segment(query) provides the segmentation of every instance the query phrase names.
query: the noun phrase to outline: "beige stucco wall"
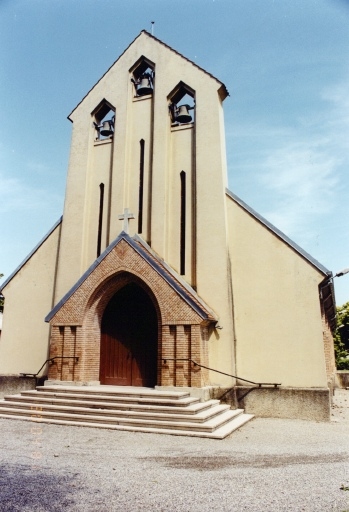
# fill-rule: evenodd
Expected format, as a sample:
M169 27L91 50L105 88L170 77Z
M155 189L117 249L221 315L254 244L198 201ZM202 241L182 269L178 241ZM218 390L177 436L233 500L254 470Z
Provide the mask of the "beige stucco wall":
M86 201L84 222L82 232L84 233L82 259L82 268L89 266L90 262L97 258L97 244L100 202L100 185L104 183L103 225L101 244L102 252L108 244L107 222L109 201L108 194L108 184L110 177L110 166L111 154L113 150L113 140L105 140L100 142L96 142L93 146L91 153L89 173L90 178L86 185Z
M318 294L318 285L324 278L323 274L231 199L227 197L230 238L229 244L233 278L232 279L234 303L237 372L239 376L256 381L280 383L284 386L301 387L327 387L321 316Z
M61 224L55 229L30 258L2 291L5 298L5 306L3 316L3 325L0 343L0 375L4 375L24 373L36 373L48 356L49 325L45 323L44 319L52 307L53 291L58 244Z
M186 232L185 251L186 255L185 262L185 277L188 283L192 283L195 263L195 246L192 246L194 234L193 217L195 214L194 210L193 189L195 185L195 171L192 160L193 160L192 151L195 136L193 124L190 124L172 128L170 138L171 156L171 163L169 171L168 185L166 188L168 212L167 213L168 224L167 229L168 233L165 259L175 271L180 272L180 225L181 189L180 172L185 171L186 191Z

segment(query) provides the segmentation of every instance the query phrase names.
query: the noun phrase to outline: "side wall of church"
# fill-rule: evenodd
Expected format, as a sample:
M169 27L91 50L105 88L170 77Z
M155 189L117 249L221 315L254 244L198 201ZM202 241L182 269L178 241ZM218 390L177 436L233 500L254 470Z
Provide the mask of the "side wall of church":
M232 283L233 290L236 346L237 374L241 377L259 382L273 382L292 387L327 387L326 367L318 286L324 276L314 267L236 203L227 196L230 231L230 254L233 278Z
M45 317L52 308L54 283L56 271L57 257L61 225L59 225L31 256L3 290L5 298L5 305L3 319L3 327L0 345L0 374L36 373L48 356L50 326L44 322Z

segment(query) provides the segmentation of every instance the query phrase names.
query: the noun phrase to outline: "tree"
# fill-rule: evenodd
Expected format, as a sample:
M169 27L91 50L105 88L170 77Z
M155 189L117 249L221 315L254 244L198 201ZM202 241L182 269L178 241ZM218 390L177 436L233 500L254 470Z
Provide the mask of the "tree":
M343 305L337 308L337 326L334 337L335 355L336 361L336 365L338 370L349 370L349 301Z

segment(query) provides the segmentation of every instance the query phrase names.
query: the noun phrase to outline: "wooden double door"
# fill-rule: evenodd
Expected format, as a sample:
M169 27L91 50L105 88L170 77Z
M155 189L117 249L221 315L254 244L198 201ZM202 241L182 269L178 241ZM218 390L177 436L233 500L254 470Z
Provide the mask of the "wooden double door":
M112 297L105 310L102 318L101 333L100 380L101 384L132 386L141 386L154 387L157 382L157 361L158 327L156 310L149 296L141 287L134 283L130 283L122 288Z

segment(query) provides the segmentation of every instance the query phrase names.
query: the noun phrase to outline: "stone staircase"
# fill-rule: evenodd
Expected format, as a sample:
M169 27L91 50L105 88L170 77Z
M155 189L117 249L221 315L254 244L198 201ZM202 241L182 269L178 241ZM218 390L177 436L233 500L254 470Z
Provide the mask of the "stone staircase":
M118 430L191 436L223 439L251 419L253 415L244 413L242 409L232 410L229 405L220 404L219 400L210 400L201 402L186 392L166 391L159 391L148 388L137 388L110 386L38 386L36 390L24 391L20 394L7 396L0 400L0 418L19 419L43 423L104 428Z

